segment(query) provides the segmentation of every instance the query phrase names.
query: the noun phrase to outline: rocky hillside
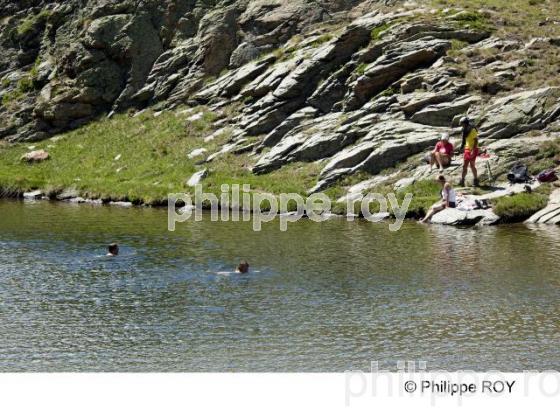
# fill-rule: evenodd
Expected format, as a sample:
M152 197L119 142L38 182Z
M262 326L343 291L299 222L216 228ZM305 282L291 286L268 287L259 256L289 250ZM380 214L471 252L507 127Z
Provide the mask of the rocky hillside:
M402 184L431 174L412 160L435 143L443 131L458 136L458 117L467 114L476 119L496 177L518 159L526 157L541 165L558 153L557 136L560 129L560 83L558 75L560 48L560 18L558 3L551 0L471 1L275 0L185 0L181 1L31 0L15 2L0 0L0 139L10 142L35 142L117 113L168 112L194 113L201 108L214 113L214 119L198 149L200 167L210 167L228 155L246 155L253 175L269 174L291 163L318 163L321 168L309 193L340 185L347 186L354 176L367 180L359 189L370 189L379 184ZM457 163L449 171L457 173Z

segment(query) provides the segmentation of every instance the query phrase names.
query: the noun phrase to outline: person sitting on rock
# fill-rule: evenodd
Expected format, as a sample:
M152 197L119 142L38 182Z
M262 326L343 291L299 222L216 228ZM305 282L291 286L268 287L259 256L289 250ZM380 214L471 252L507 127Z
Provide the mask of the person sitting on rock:
M460 149L462 152L464 149L463 160L463 166L461 179L459 183L460 186L465 186L465 178L467 174L469 165L474 176L473 186L479 186L479 182L475 162L479 153L478 140L478 131L471 121L468 117L461 117L460 124L462 127L462 143Z
M454 149L453 145L449 141L449 135L446 133L444 133L436 144L435 148L430 154L430 158L429 162L430 163L430 171L435 163L438 167L441 172L444 168L450 164Z
M242 260L239 264L236 270L237 273L242 273L244 274L249 272L249 265L246 260Z
M113 243L108 246L108 252L106 256L113 257L118 255L119 253L119 248L118 244L114 243Z
M429 221L435 214L447 208L456 208L457 195L455 191L450 184L443 175L440 175L437 180L442 186L442 189L441 193L442 199L433 205L432 206L424 218L419 221L424 223Z

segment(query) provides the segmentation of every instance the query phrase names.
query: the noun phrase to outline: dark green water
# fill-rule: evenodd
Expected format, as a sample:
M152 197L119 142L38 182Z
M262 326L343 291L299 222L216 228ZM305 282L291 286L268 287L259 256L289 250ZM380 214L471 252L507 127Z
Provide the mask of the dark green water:
M396 371L396 360L427 361L429 369L460 370L560 370L560 228L530 228L521 225L474 229L458 229L405 223L399 232L391 233L386 224L338 221L318 223L305 221L289 225L288 232L280 232L276 222L264 225L262 232L253 232L249 222L194 222L179 224L177 232L167 232L167 211L150 209L124 209L53 203L0 202L0 371L321 371L368 370L372 361L379 361L380 368ZM216 273L230 270L240 258L247 258L253 270L249 275ZM103 258L106 244L115 241L121 244L121 257Z

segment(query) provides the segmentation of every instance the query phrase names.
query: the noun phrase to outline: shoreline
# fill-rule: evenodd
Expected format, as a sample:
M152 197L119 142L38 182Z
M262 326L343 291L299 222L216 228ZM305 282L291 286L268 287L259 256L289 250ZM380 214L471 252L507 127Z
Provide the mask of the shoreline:
M101 198L94 199L77 196L65 196L62 198L55 196L50 196L46 195L40 190L26 192L20 191L12 191L12 195L0 195L0 201L16 201L25 203L44 202L99 206L104 206L124 208L149 208L165 210L168 208L168 201L162 201L155 204L150 204L138 201L114 201L108 198L101 199ZM475 215L474 219L465 218L461 220L450 223L437 219L426 224L442 225L458 227L490 226L503 225L515 225L526 222L529 218L523 220L505 221L500 218L487 220L483 217L475 216L477 211L487 211L481 210L463 211L449 208L447 211L455 213L460 213L466 216L470 213ZM320 214L325 216L325 220L338 219L346 219L350 222L363 220L367 220L362 213L337 213L330 211ZM395 216L387 212L377 223L395 221ZM424 216L413 214L405 216L404 220L412 222L417 222ZM182 209L185 205L179 201L176 205L174 209ZM202 211L210 211L211 207L203 203ZM309 219L305 211L301 219ZM277 216L286 215L278 211ZM218 211L223 209L218 203ZM253 214L254 212L251 208L248 213ZM288 216L296 212L288 212ZM446 210L439 212L444 215ZM230 206L228 210L233 210ZM351 215L352 219L348 219Z

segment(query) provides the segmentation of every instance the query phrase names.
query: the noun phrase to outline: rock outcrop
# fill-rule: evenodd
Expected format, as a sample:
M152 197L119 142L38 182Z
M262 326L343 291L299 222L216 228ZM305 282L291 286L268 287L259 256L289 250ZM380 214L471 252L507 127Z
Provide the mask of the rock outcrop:
M142 2L93 0L79 1L36 0L23 2L10 2L2 0L0 4L0 97L3 103L0 109L0 137L12 140L39 140L59 132L80 126L102 114L140 108L160 102L172 106L184 103L205 85L205 78L218 75L229 68L241 68L237 75L219 84L221 97L232 97L248 81L252 80L268 66L270 59L257 62L254 68L243 66L276 49L311 24L333 19L333 14L350 9L354 4L350 1L320 2L274 0L234 1L208 0L193 2L147 0Z
M479 125L481 136L494 139L503 138L508 138L515 135L533 130L542 129L557 118L560 114L560 87L547 87L541 89L526 91L495 99L487 109L485 114L480 118Z

